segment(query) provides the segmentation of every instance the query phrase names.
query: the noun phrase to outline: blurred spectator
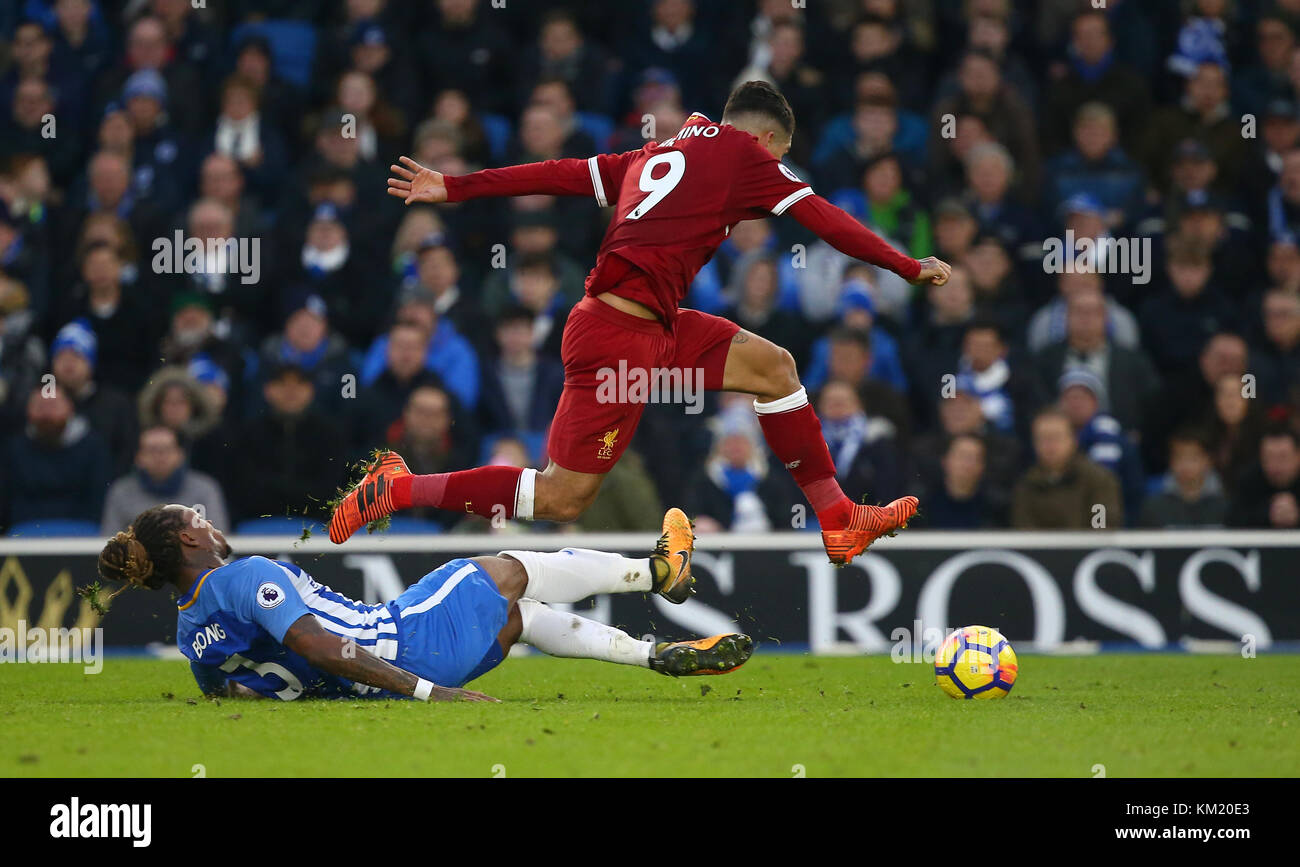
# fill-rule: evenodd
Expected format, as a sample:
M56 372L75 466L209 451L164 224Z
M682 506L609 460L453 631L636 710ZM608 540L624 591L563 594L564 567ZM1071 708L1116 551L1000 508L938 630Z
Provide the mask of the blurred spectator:
M320 408L341 409L345 373L353 369L346 341L330 326L328 306L320 296L303 289L291 294L283 306L287 314L281 331L266 338L261 347L260 362L268 368L280 364L291 364L300 368L312 378Z
M1142 308L1143 344L1160 373L1167 375L1174 371L1188 369L1194 362L1206 340L1215 333L1238 328L1238 317L1232 305L1215 286L1210 285L1212 266L1209 251L1193 238L1175 237L1170 240L1166 255L1167 288L1149 297Z
M497 318L495 332L497 358L483 367L481 412L485 431L517 436L528 434L541 435L547 430L554 415L564 383L564 367L553 358L539 355L535 346L533 313L527 308L516 306L505 309Z
M692 0L652 0L650 19L627 43L625 61L630 69L638 71L653 67L668 69L681 84L684 104L700 111L707 102L706 95L714 89L716 73L709 59L713 49L708 32L696 26L696 3Z
M103 439L112 459L112 471L120 475L129 465L136 438L136 412L130 399L123 391L95 382L95 367L98 356L98 341L86 320L75 320L60 329L50 348L51 371L60 387L73 402L75 409Z
M1228 483L1235 483L1250 464L1257 459L1259 441L1265 427L1264 413L1258 400L1247 396L1249 389L1240 376L1225 374L1215 381L1210 406L1204 410L1204 418L1196 420L1205 424L1209 432L1209 445L1214 466Z
M423 66L423 80L436 82L445 87L454 87L469 95L473 103L487 111L498 112L505 110L512 92L511 64L514 48L508 38L496 25L488 5L477 0L436 0L436 18L421 38L417 53Z
M811 155L814 142L812 138L813 132L820 129L825 118L825 79L822 72L811 63L806 51L804 26L795 17L783 17L772 22L767 35L767 45L760 63L745 68L736 79L737 84L750 80L761 79L771 82L790 103L797 122L790 158L797 164L805 164Z
M481 309L482 301L474 295L461 289L461 272L454 252L448 245L445 235L434 233L423 238L415 248L415 278L404 285L404 292L426 291L432 295L436 313L453 324L459 333L472 340L482 340L489 324Z
M102 535L109 536L128 527L137 515L156 505L178 503L202 508L204 517L220 528L231 526L220 486L214 479L187 466L185 453L172 428L159 426L140 432L134 472L117 479L109 488L104 507L100 531Z
M1008 346L999 325L991 319L977 319L968 325L963 335L962 352L956 369L955 388L977 397L985 418L994 429L1006 433L1027 431L1029 419L1045 401L1040 384L1032 374L1026 374L1008 361Z
M1265 292L1261 305L1262 327L1263 334L1253 355L1254 365L1259 375L1261 397L1269 403L1287 402L1300 406L1295 389L1300 385L1300 293L1282 288L1275 288Z
M931 529L972 530L1000 526L1004 519L990 501L985 488L985 446L983 440L974 435L962 434L951 438L941 459L942 475L938 485L926 491L925 525Z
M57 107L49 84L40 78L24 78L12 90L12 102L6 117L0 117L0 128L3 132L0 142L0 157L34 152L44 157L54 178L61 184L67 184L76 174L79 154L76 139L75 115L69 117L63 135L58 135L58 118L54 113ZM51 118L56 126L50 127Z
M236 521L267 517L292 517L329 518L326 503L346 477L347 455L343 430L328 416L312 408L316 388L305 371L291 364L283 364L266 371L262 391L267 410L244 424L231 455L229 492L231 510Z
M172 120L181 132L196 133L202 128L205 116L211 107L211 102L204 97L208 92L202 85L201 72L182 55L178 53L163 21L156 17L147 14L135 20L129 27L125 45L125 55L116 67L98 80L98 103L102 106L118 96L127 80L137 71L146 70L160 74L167 93L185 95L185 99L177 99L171 107Z
M1105 390L1102 410L1115 417L1124 429L1140 429L1147 399L1161 383L1148 358L1141 351L1125 348L1107 335L1107 303L1098 288L1081 285L1066 297L1066 333L1064 341L1051 344L1036 354L1036 364L1048 387L1057 381L1064 372L1077 368L1089 370L1101 381Z
M227 208L234 218L233 227L235 237L248 238L260 238L269 233L269 226L260 212L258 198L246 191L245 178L243 171L235 160L223 153L215 152L206 156L201 165L199 175L199 193L202 198L215 201Z
M1149 89L1143 77L1117 56L1106 10L1090 9L1079 14L1072 23L1064 75L1050 86L1044 108L1044 136L1047 153L1055 153L1065 148L1070 128L1084 103L1097 102L1107 105L1113 113L1126 150L1132 153L1147 122L1149 114Z
M1294 430L1282 428L1269 431L1260 439L1258 458L1240 479L1234 489L1228 515L1229 526L1268 529L1295 529L1300 526L1300 437Z
M84 318L96 335L100 360L98 367L99 381L134 394L157 361L155 350L160 330L156 315L136 287L124 287L122 280L122 261L118 252L109 242L92 242L83 252L79 283L66 296L58 321L63 322Z
M29 392L36 384L45 366L46 354L41 340L35 332L35 317L30 309L26 287L0 273L0 438L16 427L24 409L23 402Z
M923 294L917 294L928 302L913 319L915 323L904 345L904 356L912 389L912 405L917 416L925 426L931 423L934 397L944 383L944 377L954 375L961 356L966 329L975 316L974 299L969 270L960 265L954 265L948 282L942 286L926 286Z
M1045 204L1046 211L1057 212L1063 203L1080 193L1096 196L1104 209L1106 226L1114 228L1130 225L1140 214L1144 205L1145 184L1142 169L1118 144L1118 121L1109 106L1095 101L1081 106L1074 121L1073 134L1073 148L1053 158L1048 164L1047 175L1050 179Z
M1279 10L1267 11L1256 20L1255 27L1256 62L1234 73L1233 80L1234 103L1241 111L1254 114L1263 114L1270 101L1293 97L1290 81L1290 69L1297 45L1297 35L1290 20Z
M473 426L453 417L454 400L439 386L428 384L415 387L410 393L398 423L391 428L389 446L402 455L413 473L420 474L444 473L469 468L477 463L477 452ZM418 509L403 513L411 517L429 519L449 527L462 516L435 509Z
M1225 62L1207 59L1196 64L1186 77L1183 99L1179 105L1159 109L1140 127L1146 130L1143 161L1150 177L1158 189L1167 189L1169 181L1169 156L1177 143L1187 138L1197 138L1205 143L1224 175L1224 183L1231 185L1235 181L1237 173L1246 161L1246 147L1240 131L1240 118L1234 115L1229 104L1228 73Z
M208 145L214 152L234 160L245 177L252 192L262 201L271 202L288 167L289 157L285 143L275 125L263 121L260 91L253 82L236 75L227 79L222 88L220 108ZM373 137L373 126L365 126L358 130L358 135L368 131Z
M1079 453L1076 438L1069 419L1060 409L1047 409L1039 413L1031 426L1036 463L1020 478L1013 493L1011 523L1014 529L1098 529L1123 527L1123 508L1118 481L1114 476Z
M983 50L968 50L961 58L958 75L958 92L952 96L938 101L933 112L936 128L942 125L944 117L971 114L980 118L993 138L1009 151L1020 172L1014 188L1023 193L1037 189L1039 181L1040 155L1035 120L1024 98L1005 82L996 58Z
M734 306L724 310L721 315L735 322L745 329L789 351L801 367L807 359L812 337L811 329L800 313L779 310L778 306L780 295L780 277L778 261L775 256L763 251L754 251L741 257L733 267L728 294L736 299Z
M987 423L976 395L958 390L952 396L939 398L937 413L940 428L918 436L912 449L922 481L928 490L942 485L943 459L953 438L972 435L982 442L982 482L987 499L996 512L1005 517L1014 484L1021 470L1021 445L1016 437L996 431Z
M536 44L529 47L524 55L520 79L526 83L553 79L565 82L570 89L580 111L606 112L610 101L610 95L604 86L607 60L602 49L585 38L577 19L571 11L562 8L547 11L538 28Z
M872 415L890 421L898 438L905 442L910 438L913 427L912 416L905 397L886 382L871 375L874 359L870 332L844 327L833 330L829 338L829 350L827 368L827 381L846 384L857 391L861 403Z
M896 439L897 430L893 423L882 416L868 414L856 389L843 381L831 381L824 386L817 396L817 409L825 438L836 468L836 477L841 487L854 499L866 493L875 501L886 503L904 494L904 486L911 474L908 462Z
M188 444L200 439L217 425L219 418L217 408L212 405L202 384L184 366L163 367L153 374L137 399L140 430L158 426L165 426L175 431L182 442Z
M77 520L98 523L111 471L111 457L103 440L75 410L72 400L53 383L30 391L26 405L26 429L10 436L4 444L0 464L0 524L9 527L27 522L55 519Z
M1162 478L1159 491L1150 495L1143 504L1139 521L1139 526L1168 529L1223 526L1227 511L1227 503L1222 482L1211 461L1207 443L1200 432L1195 429L1184 429L1169 439L1170 471Z
M798 500L788 474L773 460L769 458L756 423L742 413L724 411L715 420L713 448L706 463L687 483L683 496L682 508L695 517L697 532L761 532L791 528L792 507Z
M1016 167L1010 152L998 142L987 142L972 147L967 153L965 161L967 201L981 231L994 235L1009 248L1018 249L1037 238L1041 231L1032 212L1012 195L1012 185L1015 178Z
M1008 248L1000 238L991 234L983 234L978 237L970 247L964 259L960 262L971 281L976 309L981 316L995 320L1013 345L1023 347L1028 311L1023 289Z
M566 153L580 156L593 154L605 150L608 141L599 141L584 128L578 115L576 102L571 87L564 79L554 78L538 80L532 87L528 105L548 108L561 128L563 139L562 151Z
M897 341L885 328L876 325L875 303L870 293L868 283L861 276L865 269L851 269L849 274L858 273L845 284L840 298L839 325L844 328L863 332L869 335L872 359L869 375L873 378L884 382L901 394L906 394L908 386ZM831 341L829 337L820 337L812 346L809 362L801 380L810 391L816 391L825 383L828 376Z
M376 341L371 354L378 348L381 353L379 368L369 380L363 370L357 395L360 406L354 413L358 426L356 437L363 445L371 446L389 439L389 428L399 417L413 390L421 385L434 384L443 387L441 378L428 367L426 361L429 350L429 331L413 319L399 319L385 336Z
M1142 422L1143 462L1148 471L1160 471L1166 467L1167 458L1164 448L1171 433L1189 422L1199 421L1207 412L1214 412L1217 405L1216 394L1226 394L1228 386L1222 380L1232 379L1237 399L1245 399L1246 374L1249 368L1249 351L1246 341L1238 334L1226 332L1212 336L1202 348L1196 367L1169 376L1163 389L1149 394ZM1126 380L1121 379L1116 381L1122 388ZM1107 382L1109 390L1116 384Z
M1070 420L1078 438L1078 450L1095 464L1111 472L1120 483L1127 514L1136 517L1145 494L1145 480L1139 456L1131 438L1132 434L1124 430L1116 419L1100 411L1101 402L1105 395L1104 387L1093 372L1080 368L1065 372L1058 383L1059 395L1058 406Z
M162 213L171 213L181 204L179 197L192 185L193 161L190 155L194 149L191 143L172 127L166 108L168 101L167 85L159 73L150 69L142 69L135 72L126 80L121 97L132 130L133 162L132 190L139 199L150 202Z

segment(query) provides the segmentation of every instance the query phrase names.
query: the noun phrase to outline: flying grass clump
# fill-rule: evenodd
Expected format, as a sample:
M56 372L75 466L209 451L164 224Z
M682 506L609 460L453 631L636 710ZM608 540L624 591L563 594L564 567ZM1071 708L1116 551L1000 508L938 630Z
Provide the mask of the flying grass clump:
M100 600L100 594L104 591L100 582L97 580L87 585L77 588L76 592L78 596L86 600L91 607L98 615L102 617L107 615L109 611L109 607Z

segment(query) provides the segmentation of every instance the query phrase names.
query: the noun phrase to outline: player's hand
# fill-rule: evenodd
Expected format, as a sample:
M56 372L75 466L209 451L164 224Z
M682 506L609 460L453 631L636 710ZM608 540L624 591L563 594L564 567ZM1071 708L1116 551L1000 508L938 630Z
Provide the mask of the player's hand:
M915 285L931 285L942 286L947 282L951 273L951 266L947 263L934 257L929 257L920 260L921 269L917 277L909 282Z
M478 692L457 688L447 688L435 686L430 695L430 701L468 701L501 703L500 700Z
M448 195L442 173L426 168L407 156L402 156L399 160L403 165L392 164L389 171L395 176L388 178L388 194L403 198L406 205L418 202L439 203L447 201Z

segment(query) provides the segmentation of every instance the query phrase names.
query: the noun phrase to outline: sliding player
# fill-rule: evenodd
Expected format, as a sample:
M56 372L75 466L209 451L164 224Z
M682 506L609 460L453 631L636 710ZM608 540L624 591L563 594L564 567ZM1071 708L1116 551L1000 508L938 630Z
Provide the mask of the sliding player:
M615 209L582 299L568 318L562 346L567 381L552 424L548 448L551 463L545 471L497 466L429 476L411 476L399 456L380 462L336 509L330 524L330 539L340 544L364 525L398 509L421 506L530 520L573 521L591 504L606 474L633 438L645 404L612 402L599 386L601 369L641 372L704 370L704 388L755 394L755 409L769 447L791 472L816 513L831 562L845 564L881 536L903 528L916 511L917 498L907 496L882 507L855 504L838 486L832 459L790 353L723 318L679 307L694 277L738 222L787 213L843 253L890 270L915 283L946 283L951 268L937 259L915 260L897 251L826 200L779 161L790 146L795 121L787 101L766 82L743 83L731 94L719 124L697 112L671 139L623 154L561 160L476 172L462 177L444 176L403 156L388 182L390 193L410 203L459 202L487 196L586 195Z
M190 507L172 505L150 508L104 546L97 565L102 578L157 590L169 585L179 591L177 640L203 693L213 696L244 688L262 696L290 700L305 697L417 698L423 700L496 700L461 687L500 664L514 642L521 641L553 656L593 659L642 667L671 676L730 673L744 663L753 651L750 637L732 633L695 641L653 643L635 639L618 629L548 607L547 602L575 602L594 594L651 591L682 599L693 581L687 568L694 543L685 515L673 508L665 518L666 531L649 558L632 559L609 553L572 548L553 553L506 551L494 556L452 560L428 574L389 604L358 603L320 584L298 566L261 557L231 560L231 548L223 533Z

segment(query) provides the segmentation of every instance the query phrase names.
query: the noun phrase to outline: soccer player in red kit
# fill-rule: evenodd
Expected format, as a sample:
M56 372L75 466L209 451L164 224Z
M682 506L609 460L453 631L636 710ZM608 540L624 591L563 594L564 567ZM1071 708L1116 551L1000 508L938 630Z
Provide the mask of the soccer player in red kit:
M917 510L917 498L907 496L882 507L854 503L840 488L822 431L789 352L721 317L679 307L694 278L739 221L788 214L843 253L893 271L913 283L945 283L951 268L937 259L916 260L898 252L843 211L830 204L780 161L790 145L795 120L787 101L768 83L755 81L740 85L729 98L720 123L693 113L674 137L635 151L485 170L458 177L433 172L404 156L392 169L388 192L410 203L459 202L487 196L558 195L587 196L615 210L586 285L586 297L570 312L561 348L567 378L547 442L550 462L545 471L498 466L425 476L411 476L399 456L390 453L346 496L331 518L330 539L340 543L366 524L403 507L429 506L490 516L504 508L506 517L564 522L575 520L593 501L604 477L632 440L645 404L610 402L607 389L598 389L600 369L704 371L704 389L750 393L769 447L793 475L816 513L831 562L845 564L881 536L902 528ZM673 564L688 575L689 562Z

